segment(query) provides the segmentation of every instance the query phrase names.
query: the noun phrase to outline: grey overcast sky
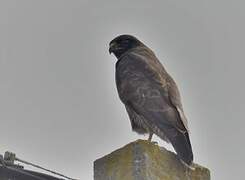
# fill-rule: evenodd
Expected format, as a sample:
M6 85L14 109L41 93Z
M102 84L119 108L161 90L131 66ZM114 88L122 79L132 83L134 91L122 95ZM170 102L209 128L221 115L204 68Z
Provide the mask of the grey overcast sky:
M0 0L0 121L1 125L0 136L0 153L9 150L15 152L19 157L80 179L93 179L93 161L134 140L147 137L137 135L131 131L129 120L122 104L119 100L116 90L114 76L116 59L108 54L108 42L119 34L133 34L154 50L160 60L179 85L183 101L185 113L188 117L194 154L195 162L207 167L211 170L212 179L219 180L242 179L244 172L245 133L244 129L245 87L244 81L245 75L244 67L245 63L245 44L244 1L235 0L231 1L225 0L161 0L157 1L141 0L136 1L128 0L119 1L67 0ZM162 145L162 141L154 137Z

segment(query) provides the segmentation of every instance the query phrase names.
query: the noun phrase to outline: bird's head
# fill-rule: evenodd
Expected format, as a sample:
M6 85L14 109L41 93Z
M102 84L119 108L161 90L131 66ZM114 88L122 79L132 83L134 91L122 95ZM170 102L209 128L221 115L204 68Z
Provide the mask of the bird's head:
M139 46L143 44L138 40L138 39L133 36L129 35L120 35L112 40L109 45L109 51L110 55L112 53L118 58L120 58L122 54L123 54L129 50L131 49Z

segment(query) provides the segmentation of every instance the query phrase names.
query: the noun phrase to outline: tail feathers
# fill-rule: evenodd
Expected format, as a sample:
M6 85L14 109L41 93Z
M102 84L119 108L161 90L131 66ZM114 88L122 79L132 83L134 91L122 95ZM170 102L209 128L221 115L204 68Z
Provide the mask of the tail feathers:
M172 129L167 130L166 135L167 133L168 138L173 146L176 152L178 157L188 165L191 165L193 160L193 154L191 145L189 137L188 132L183 133L174 128L170 128Z

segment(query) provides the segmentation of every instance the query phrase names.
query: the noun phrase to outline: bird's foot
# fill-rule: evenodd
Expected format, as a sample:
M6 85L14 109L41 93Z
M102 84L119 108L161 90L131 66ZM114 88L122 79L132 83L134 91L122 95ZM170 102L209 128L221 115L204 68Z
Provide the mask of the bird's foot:
M151 141L152 144L157 145L158 145L158 142L156 141Z
M147 141L154 144L154 145L158 145L158 142L156 141L151 141L153 136L153 133L150 133Z

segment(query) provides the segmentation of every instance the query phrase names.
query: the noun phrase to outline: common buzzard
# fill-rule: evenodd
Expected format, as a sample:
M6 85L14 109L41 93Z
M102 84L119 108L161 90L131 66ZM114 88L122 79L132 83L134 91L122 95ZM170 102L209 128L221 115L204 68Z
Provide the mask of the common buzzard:
M135 131L140 134L149 133L149 141L151 141L152 135L155 134L164 140L172 144L179 158L188 165L191 165L193 160L193 154L188 132L187 120L184 113L182 105L179 91L176 84L155 55L153 51L136 38L130 35L120 35L111 41L110 44L109 52L114 54L118 60L116 64L116 84L120 99L124 104L128 113L133 131Z

